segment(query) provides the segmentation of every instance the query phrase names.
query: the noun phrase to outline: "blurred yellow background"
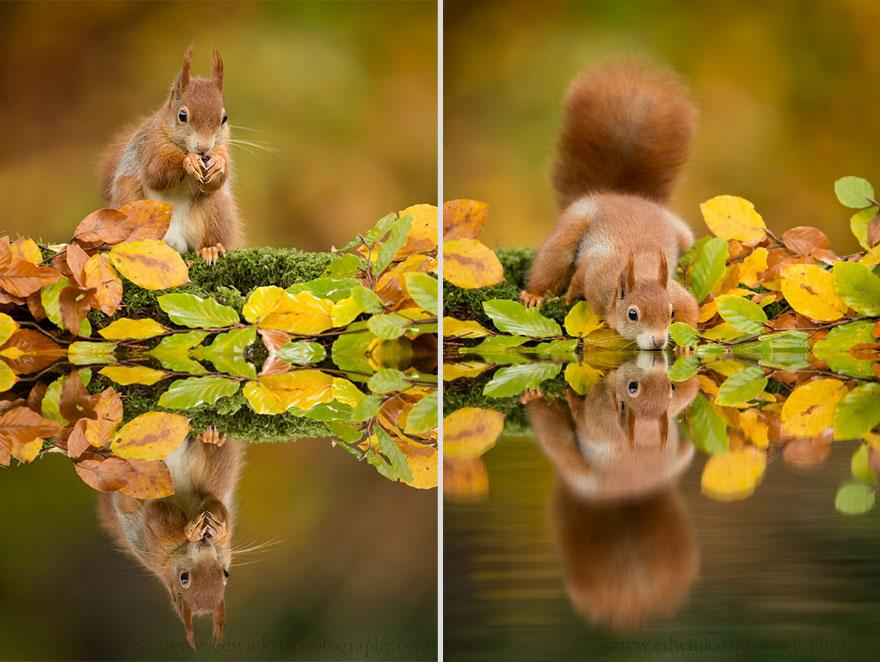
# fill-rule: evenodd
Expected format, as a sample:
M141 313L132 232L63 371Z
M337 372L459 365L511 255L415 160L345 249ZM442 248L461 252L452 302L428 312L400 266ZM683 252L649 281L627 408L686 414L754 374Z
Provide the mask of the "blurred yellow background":
M673 205L701 235L706 231L698 210L698 203L721 193L738 194L753 201L771 228L778 231L797 225L817 225L831 237L833 248L846 254L858 247L847 225L850 213L835 200L832 183L840 176L858 174L880 184L877 156L880 127L876 117L880 99L880 56L875 33L880 20L880 3L864 0L704 2L594 0L567 2L556 0L538 2L445 0L444 9L444 198L471 197L491 203L490 220L484 236L491 246L537 245L545 238L556 217L548 180L550 158L559 124L562 97L570 80L583 68L618 54L637 53L675 67L691 86L701 108L701 124L692 158Z
M234 137L257 142L272 149L233 148L236 192L250 245L285 245L320 251L342 243L386 213L419 202L435 202L437 146L436 2L376 2L157 3L149 2L3 3L0 8L0 195L3 210L0 232L23 233L50 241L68 240L75 223L101 203L97 185L98 156L121 129L161 106L179 70L185 45L194 43L193 72L209 75L212 49L220 50L225 64L224 96Z

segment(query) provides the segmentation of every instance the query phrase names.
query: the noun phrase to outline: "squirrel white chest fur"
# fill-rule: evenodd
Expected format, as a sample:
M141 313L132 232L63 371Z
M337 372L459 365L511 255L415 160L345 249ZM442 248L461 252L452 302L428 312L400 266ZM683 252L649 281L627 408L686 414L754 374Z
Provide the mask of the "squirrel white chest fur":
M195 201L192 184L188 180L184 180L181 184L174 188L161 192L147 189L146 193L148 198L162 201L172 205L172 217L170 226L163 240L178 252L183 253L194 250L199 247L200 237L195 236L196 224L190 222L190 218L194 211Z

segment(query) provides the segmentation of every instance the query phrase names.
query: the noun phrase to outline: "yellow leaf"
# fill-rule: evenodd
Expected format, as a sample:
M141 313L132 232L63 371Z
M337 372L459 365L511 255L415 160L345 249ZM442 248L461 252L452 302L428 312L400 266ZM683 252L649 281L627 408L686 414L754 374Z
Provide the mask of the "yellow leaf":
M413 479L405 483L411 487L421 489L432 489L437 487L438 481L438 452L437 447L432 445L415 443L404 438L397 444L407 457L407 462Z
M42 254L37 244L31 238L20 237L10 245L10 250L13 256L31 263L35 265L40 265L43 260Z
M109 379L119 384L124 385L138 384L143 385L152 385L162 380L167 376L165 372L144 366L125 366L113 365L102 368L99 373L105 376Z
M0 347L2 347L19 327L18 323L11 317L4 313L0 313Z
M752 203L740 197L728 195L723 195L712 198L700 205L701 212L708 227L714 234L729 240L738 240L744 242L758 242L765 237L765 222Z
M740 449L731 451L723 455L714 455L709 458L704 468L701 479L701 486L704 493L715 500L728 502L744 499L751 495L760 481L766 469L766 458L763 452L752 446L746 446Z
M248 299L241 312L248 322L257 324L260 328L279 330L298 335L314 335L333 327L332 313L333 301L320 299L305 291L291 294L280 288L273 286L258 287Z
M592 332L604 326L604 323L599 316L591 308L588 302L584 301L580 301L573 306L564 319L564 327L569 336L584 338Z
M722 322L711 328L701 331L702 337L709 340L727 342L745 335L727 322Z
M320 403L330 402L333 398L333 377L319 370L298 370L285 373L261 376L258 380L248 382L243 389L244 396L257 414L280 414L292 407L306 411Z
M755 287L761 282L760 276L767 268L767 262L769 253L767 249L763 247L756 247L754 251L745 258L741 264L739 270L739 282L748 287Z
M860 260L861 263L869 267L873 267L880 263L880 244L877 244L869 250L867 252Z
M489 205L483 202L464 199L443 202L443 211L444 241L467 238L472 239L477 239L485 226L488 219Z
M821 321L834 321L843 317L847 310L847 305L841 301L836 292L832 273L816 265L802 264L792 264L785 267L782 272L781 289L785 298L795 311L810 318Z
M352 382L347 379L341 378L333 378L332 383L332 400L354 407L366 396Z
M288 294L284 289L276 286L262 286L255 289L248 298L242 309L242 315L247 322L255 324L278 306L280 301Z
M452 381L461 378L472 378L479 375L491 367L490 364L475 361L471 362L463 362L447 363L443 365L443 377L444 381Z
M712 299L701 306L699 310L698 323L705 323L717 314L717 305L714 299Z
M106 254L97 254L90 257L85 263L83 269L84 287L96 289L94 295L100 309L107 315L113 315L118 309L122 299L123 289L122 282Z
M18 378L13 371L7 364L5 361L0 360L0 393L3 393L9 390L18 380Z
M781 422L784 433L790 436L804 437L817 436L833 425L834 411L838 403L847 391L845 384L837 379L827 378L812 381L799 385L786 399L781 412Z
M763 420L758 411L754 409L747 409L739 413L739 426L747 438L758 448L767 448L769 443L769 424Z
M21 442L13 437L10 453L14 458L23 463L30 463L38 456L43 444L42 438L36 438L28 442Z
M477 322L472 320L459 320L449 316L443 318L443 333L444 337L466 338L479 338L491 335L491 332Z
M351 323L357 316L364 311L353 297L348 296L333 304L331 311L331 320L334 327L344 327Z
M154 320L149 318L136 319L124 318L120 318L98 331L103 338L110 340L125 340L129 339L138 340L151 338L166 332L166 328Z
M461 239L444 242L444 258L443 267L445 279L456 286L469 289L489 286L502 282L504 278L503 268L494 252L479 241L474 239Z
M124 458L146 460L162 460L183 443L190 430L190 423L188 418L182 415L162 412L148 412L133 419L117 431L110 445L113 454Z
M438 209L435 205L425 204L418 204L405 208L398 213L401 218L409 214L412 218L412 222L406 244L398 251L396 259L420 253L425 253L437 250L438 224Z
M115 245L110 251L109 256L112 263L121 274L136 285L149 290L157 290L180 286L189 281L188 269L180 254L160 240L144 240L142 241L126 242Z
M467 407L458 410L444 417L444 457L453 458L475 458L480 456L492 447L503 429L505 415L495 410Z
M566 366L564 376L566 381L577 394L582 395L586 395L590 390L602 377L602 372L585 362L579 363L571 363Z
M714 399L718 392L719 388L715 382L706 375L701 374L697 376L700 390L710 396L710 399Z

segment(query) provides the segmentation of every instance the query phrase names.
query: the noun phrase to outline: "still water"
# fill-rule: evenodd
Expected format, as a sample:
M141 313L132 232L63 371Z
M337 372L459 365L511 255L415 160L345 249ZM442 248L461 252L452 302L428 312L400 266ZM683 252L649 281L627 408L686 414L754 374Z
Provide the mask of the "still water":
M697 660L717 657L735 659L869 659L880 650L880 542L877 535L878 514L845 515L834 508L840 486L853 480L853 454L863 445L857 441L829 441L830 435L793 445L791 439L773 439L763 451L767 465L756 487L721 501L700 483L710 454L692 447L684 418L694 421L687 406L663 428L663 411L636 411L635 421L627 421L611 388L607 412L602 407L609 390L600 383L585 396L526 397L532 428L504 433L483 456L489 488L483 498L451 499L445 505L444 553L445 573L445 651L447 660L587 659L620 660L650 659ZM743 442L731 425L731 449ZM507 411L507 420L520 417L521 411ZM662 378L649 388L665 388Z

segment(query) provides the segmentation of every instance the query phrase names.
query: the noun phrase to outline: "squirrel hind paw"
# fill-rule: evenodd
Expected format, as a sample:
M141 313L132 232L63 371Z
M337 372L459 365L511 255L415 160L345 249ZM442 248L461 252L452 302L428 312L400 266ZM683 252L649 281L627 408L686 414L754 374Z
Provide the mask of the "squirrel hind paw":
M219 447L223 445L226 440L218 430L214 426L210 426L200 433L196 438L202 443L213 445Z
M224 246L219 243L212 246L208 246L198 249L197 253L207 264L211 265L215 264L226 251Z
M535 401L543 399L543 394L540 388L528 388L520 395L520 404L525 405Z
M523 304L528 308L535 308L540 307L543 302L544 297L539 295L533 294L524 290L520 292L520 299Z

